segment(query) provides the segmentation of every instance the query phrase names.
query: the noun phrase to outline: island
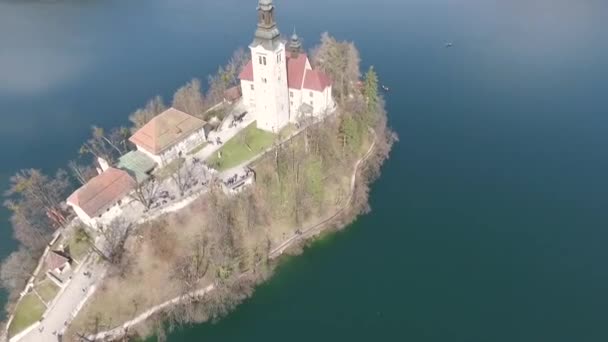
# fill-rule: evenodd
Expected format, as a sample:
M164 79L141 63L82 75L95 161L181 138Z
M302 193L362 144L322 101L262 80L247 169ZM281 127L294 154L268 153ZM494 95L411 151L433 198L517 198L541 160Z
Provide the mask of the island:
M342 228L368 209L369 184L379 176L381 167L397 137L388 127L384 101L379 91L378 76L372 66L361 77L359 53L352 42L338 41L325 32L320 43L307 55L295 30L288 40L282 38L275 19L275 7L271 0L258 0L257 28L248 52L240 50L209 79L209 91L203 95L201 82L195 79L176 91L169 109L158 96L129 117L132 126L107 130L93 125L91 137L81 146L79 160L68 163L69 172L60 169L53 177L35 169L22 170L12 177L5 204L11 211L14 234L22 246L2 263L0 281L11 292L2 336L11 341L107 341L164 334L165 329L188 323L219 319L252 294L256 286L270 277L281 255L299 253L304 246L325 233Z

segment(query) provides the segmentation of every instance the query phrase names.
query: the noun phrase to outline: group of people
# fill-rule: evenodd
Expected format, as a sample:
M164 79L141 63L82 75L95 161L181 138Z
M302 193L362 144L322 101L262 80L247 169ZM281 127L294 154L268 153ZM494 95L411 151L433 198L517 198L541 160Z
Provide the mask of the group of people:
M241 175L235 174L231 177L223 181L225 185L230 187L236 184L236 183L245 179L252 175L254 171L250 168L245 168L245 173Z
M237 124L242 123L244 120L245 115L246 117L247 112L244 112L239 115L234 117L229 126L229 128L232 128L237 126Z
M214 144L220 145L224 143L223 142L219 136L217 136L215 140L215 141L211 139L207 140L207 144L208 143L213 145Z
M239 179L238 175L236 174L233 175L233 176L225 180L224 183L227 186L231 186L235 184Z
M156 208L162 205L163 205L167 204L170 199L171 201L175 200L175 196L170 195L169 191L165 190L162 191L158 193L158 200L153 202L151 206L152 208Z
M228 127L229 128L235 127L239 124L242 123L244 118L247 113L244 113L234 118Z

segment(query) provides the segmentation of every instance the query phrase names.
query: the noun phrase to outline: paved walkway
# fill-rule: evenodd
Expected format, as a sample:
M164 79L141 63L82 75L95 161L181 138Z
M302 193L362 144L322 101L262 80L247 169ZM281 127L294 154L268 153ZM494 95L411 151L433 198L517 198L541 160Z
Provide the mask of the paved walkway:
M90 288L103 276L103 267L94 261L97 258L89 258L75 273L72 279L60 293L56 299L53 306L47 312L40 325L21 338L19 341L24 342L37 342L58 341L57 331L58 333L67 325L64 323L71 321L71 316L74 310L85 297ZM86 270L92 273L91 278L83 274Z

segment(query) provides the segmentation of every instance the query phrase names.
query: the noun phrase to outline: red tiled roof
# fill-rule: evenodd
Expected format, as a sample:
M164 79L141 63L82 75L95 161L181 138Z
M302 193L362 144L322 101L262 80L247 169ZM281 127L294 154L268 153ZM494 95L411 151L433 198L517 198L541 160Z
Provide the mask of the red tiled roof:
M305 77L304 84L303 88L316 91L324 91L327 87L331 85L331 81L329 77L324 73L318 70L307 70Z
M306 54L300 54L295 58L288 55L287 58L287 69L288 87L292 89L302 89L302 82L304 78L305 70L306 66L307 58Z
M331 85L331 81L327 75L320 71L312 70L306 70L306 66L308 58L306 54L299 54L296 58L288 54L287 57L287 69L288 87L291 89L308 89L318 91L322 91ZM254 77L253 72L253 66L252 61L249 61L239 76L240 80L253 81Z
M152 119L128 139L139 147L141 147L153 154L157 155L174 145L185 139L194 132L200 129L205 125L204 121L186 113L173 108L169 108Z
M70 260L64 253L57 251L51 251L48 255L46 259L46 264L49 270L53 270L59 268L69 262L70 262Z
M253 81L253 67L251 59L245 66L239 75L239 79L249 81Z
M110 207L129 193L136 186L136 182L126 171L114 168L108 168L107 170L92 179L72 194L67 200L68 203L79 207L90 217L94 217L98 215L104 210Z

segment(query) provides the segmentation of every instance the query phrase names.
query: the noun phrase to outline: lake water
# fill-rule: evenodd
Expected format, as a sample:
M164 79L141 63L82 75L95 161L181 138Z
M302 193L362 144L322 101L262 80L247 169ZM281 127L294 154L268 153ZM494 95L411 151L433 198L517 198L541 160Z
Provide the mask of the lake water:
M282 265L272 280L260 287L252 298L219 323L192 326L171 334L171 342L210 341L410 340L415 341L608 341L606 326L608 238L608 152L608 121L604 97L608 88L608 3L597 0L484 1L480 0L339 0L277 1L279 27L287 34L295 27L310 48L323 30L357 43L366 67L373 63L392 92L387 95L390 122L401 137L371 194L372 213L362 217L345 231L320 242ZM233 0L213 1L185 0L107 1L0 2L0 180L3 185L16 169L33 166L51 170L73 158L91 123L109 127L126 122L127 114L156 94L167 96L193 76L204 77L227 59L233 50L250 42L255 24L255 1ZM0 235L2 257L15 247L4 223Z

